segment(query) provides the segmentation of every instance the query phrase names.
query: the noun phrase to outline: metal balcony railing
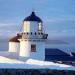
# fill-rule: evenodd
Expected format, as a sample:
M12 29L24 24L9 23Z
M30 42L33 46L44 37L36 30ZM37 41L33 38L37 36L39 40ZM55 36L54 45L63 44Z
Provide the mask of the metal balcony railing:
M30 33L21 33L17 35L20 36L20 40L21 38L26 39L47 39L48 35L49 34L41 33L35 33L37 32L33 33L32 32Z

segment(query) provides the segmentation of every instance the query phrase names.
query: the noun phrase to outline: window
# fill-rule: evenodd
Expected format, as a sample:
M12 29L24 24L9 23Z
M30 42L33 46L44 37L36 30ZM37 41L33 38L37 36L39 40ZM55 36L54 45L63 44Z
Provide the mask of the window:
M31 52L36 52L36 46L37 45L33 44L31 46Z
M42 25L43 24L39 23L39 29L37 30L42 31Z

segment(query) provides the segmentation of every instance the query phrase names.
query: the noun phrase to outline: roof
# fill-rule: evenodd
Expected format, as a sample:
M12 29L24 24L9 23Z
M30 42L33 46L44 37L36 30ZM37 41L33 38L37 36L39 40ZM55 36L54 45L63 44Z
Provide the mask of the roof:
M24 21L35 21L42 22L42 20L34 14L36 13L34 12L32 12L31 15L25 18Z
M17 36L14 37L9 40L9 42L19 42L19 40L17 40L21 37L17 35Z
M75 52L71 52L71 55L75 57Z
M46 47L45 52L45 60L48 61L75 61L75 57L71 56L68 54L64 52L59 49L55 49L51 48L53 49L48 48L48 50Z
M55 48L46 48L45 50L45 54L48 55L70 55L66 53L59 49Z

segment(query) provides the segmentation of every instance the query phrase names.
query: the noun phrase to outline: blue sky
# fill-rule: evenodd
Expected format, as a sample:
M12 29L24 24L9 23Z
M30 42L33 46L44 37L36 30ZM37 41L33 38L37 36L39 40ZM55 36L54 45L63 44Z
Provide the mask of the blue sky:
M21 25L23 20L25 17L30 15L32 11L35 11L36 12L36 16L37 15L42 19L44 23L43 22L45 32L49 33L50 37L52 36L63 37L61 36L66 37L75 37L75 0L0 0L0 37L5 36L4 38L9 37L14 35L18 32L20 32L22 25Z

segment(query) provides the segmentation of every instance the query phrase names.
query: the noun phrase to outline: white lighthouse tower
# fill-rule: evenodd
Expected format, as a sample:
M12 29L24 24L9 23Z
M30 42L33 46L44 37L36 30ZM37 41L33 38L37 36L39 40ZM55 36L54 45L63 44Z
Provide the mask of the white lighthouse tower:
M48 35L43 32L43 24L41 19L35 15L35 12L32 12L30 16L26 17L23 22L23 32L19 35L23 36L19 39L20 43L20 50L19 55L21 59L24 58L22 59L30 58L42 60L45 60L45 40L46 40Z

